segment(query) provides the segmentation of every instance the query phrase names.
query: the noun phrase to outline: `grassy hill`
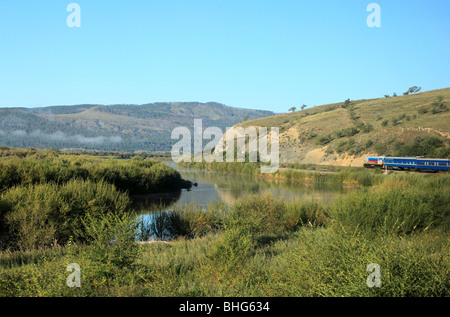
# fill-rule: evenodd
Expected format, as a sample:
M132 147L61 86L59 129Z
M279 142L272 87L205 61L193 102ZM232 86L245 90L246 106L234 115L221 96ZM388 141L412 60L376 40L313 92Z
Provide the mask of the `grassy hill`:
M319 106L294 112L248 121L238 125L244 127L252 126L259 127L280 127L280 163L321 164L343 166L362 166L365 154L413 156L419 155L428 156L450 157L450 88L442 89L394 97L348 101Z
M193 102L181 102L177 103L156 103L140 105L89 105L57 106L37 108L0 108L0 146L48 148L77 148L114 151L134 151L138 150L157 151L169 151L175 141L171 140L171 131L178 126L188 127L192 129L194 118L202 118L204 126L215 126L224 130L228 127L243 121L246 117L253 119L274 115L274 112L235 108L212 102L205 103Z

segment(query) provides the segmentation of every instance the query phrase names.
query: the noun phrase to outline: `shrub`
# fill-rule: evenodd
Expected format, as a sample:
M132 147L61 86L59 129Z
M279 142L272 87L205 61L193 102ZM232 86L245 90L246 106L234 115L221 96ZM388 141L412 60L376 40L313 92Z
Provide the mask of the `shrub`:
M215 232L223 227L223 218L227 208L224 203L216 202L208 205L205 209L197 205L187 205L183 207L178 207L172 210L164 210L151 214L149 220L148 229L147 239L151 236L159 240L167 240L181 238L199 238L211 233Z
M374 144L374 143L373 141L369 139L365 144L364 147L367 149L371 148Z
M436 150L443 147L444 143L440 138L431 136L433 137L417 137L412 144L403 144L399 146L396 155L401 156L425 156L429 157L438 156L441 154Z
M104 266L110 264L119 270L132 268L138 256L138 246L135 242L139 228L139 222L135 215L127 214L113 214L115 213L97 215L88 213L83 220L85 231L86 240L89 244L89 257L94 261ZM104 272L106 274L111 274L111 268L107 268Z
M333 140L333 137L330 135L326 135L328 136L322 136L317 140L319 141L317 141L319 145L325 145L329 143Z
M424 114L428 113L428 109L425 107L423 106L419 108L418 111L419 114Z
M66 243L71 237L77 241L83 241L84 227L82 220L87 214L95 215L120 214L128 212L130 207L130 200L126 194L118 192L114 186L103 181L97 183L87 180L73 180L61 186L54 184L39 184L13 187L2 195L3 216L4 220L3 226L7 230L1 233L21 249L32 249L47 246L56 240L60 243Z
M223 267L227 270L234 269L242 263L253 251L255 247L255 242L251 232L243 228L235 227L227 229L220 237L213 246L210 255L207 257L216 264L215 269L217 269L217 265Z
M385 155L387 151L387 149L386 145L378 143L377 143L373 145L373 148L374 152L378 154L379 155Z
M312 226L324 226L329 219L328 212L324 206L316 201L313 200L308 202L300 202L286 203L285 228L290 230L298 228L305 225Z
M109 183L114 184L116 188L131 195L138 194L143 194L168 190L177 190L181 188L187 188L188 184L182 180L180 175L177 171L165 164L152 159L140 159L124 160L104 159L82 156L77 157L67 156L50 156L34 158L32 156L21 159L11 159L6 162L0 163L0 167L6 167L0 169L0 191L11 187L15 185L22 185L52 182L59 184L63 184L75 178L88 179L95 181L105 180Z
M342 137L350 137L354 135L355 135L360 132L358 128L354 127L348 127L350 128L343 129L336 132L336 135L341 138Z
M417 186L404 188L400 187L393 187L376 192L366 191L359 193L350 193L337 200L332 209L332 217L345 227L356 228L369 232L376 233L403 235L418 231L425 231L435 226L447 223L450 215L450 195L441 188L436 188L429 183L422 182L421 186Z
M233 227L238 227L254 234L269 233L277 233L284 229L284 216L287 208L281 199L275 199L267 193L263 195L251 195L235 203L229 215L228 222L229 226Z

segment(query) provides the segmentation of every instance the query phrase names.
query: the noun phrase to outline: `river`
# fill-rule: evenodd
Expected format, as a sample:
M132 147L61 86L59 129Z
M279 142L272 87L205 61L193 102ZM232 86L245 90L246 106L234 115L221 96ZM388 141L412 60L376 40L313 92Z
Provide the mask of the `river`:
M268 180L255 176L203 170L183 168L178 166L173 162L165 162L170 166L176 169L184 179L189 180L198 185L188 190L183 190L177 193L170 193L146 195L137 197L137 201L136 208L140 209L143 214L165 209L177 207L182 207L189 204L195 204L201 206L206 206L210 203L220 201L231 204L248 194L260 194L269 193L275 198L281 198L285 201L315 200L327 203L346 191L340 184L333 185L327 184L304 185L298 182L289 182L277 180Z

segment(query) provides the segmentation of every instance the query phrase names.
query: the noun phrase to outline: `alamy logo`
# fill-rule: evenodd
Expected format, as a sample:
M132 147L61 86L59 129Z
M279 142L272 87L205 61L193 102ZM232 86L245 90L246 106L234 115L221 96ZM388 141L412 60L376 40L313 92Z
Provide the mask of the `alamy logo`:
M67 272L73 272L67 277L66 282L67 286L71 288L76 287L81 287L81 271L80 266L76 263L71 263L66 267Z
M367 12L371 12L371 13L367 18L367 26L372 28L375 27L381 27L381 8L379 4L375 3L370 3L367 7Z
M371 272L367 278L366 283L369 287L381 287L381 269L379 264L375 263L372 263L367 266L367 272Z
M171 139L177 139L181 138L172 148L171 155L174 162L191 162L193 157L194 162L223 162L225 157L225 162L245 162L248 155L248 162L262 162L261 169L261 173L274 173L278 171L279 163L279 127L271 127L269 136L266 126L258 129L255 127L237 127L227 128L225 135L219 127L210 127L203 129L202 119L194 119L194 140L190 131L187 127L178 127L172 130ZM203 140L211 140L204 147Z
M75 27L81 27L81 9L79 4L75 3L71 3L67 6L66 10L67 12L71 12L68 16L66 22L68 27L72 28Z

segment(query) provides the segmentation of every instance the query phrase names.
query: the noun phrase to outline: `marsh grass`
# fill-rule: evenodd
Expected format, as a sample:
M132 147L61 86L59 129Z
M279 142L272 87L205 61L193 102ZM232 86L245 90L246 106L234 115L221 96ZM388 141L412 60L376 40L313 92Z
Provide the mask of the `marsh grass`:
M0 192L17 185L27 185L43 183L50 183L63 184L75 178L94 181L94 182L103 181L115 185L118 190L133 195L151 193L184 188L188 185L182 179L179 173L165 164L156 160L135 158L127 160L105 159L84 155L75 156L67 155L56 155L37 157L32 156L21 158L0 158Z
M143 220L142 231L147 233L144 236L144 240L148 240L151 238L158 240L188 239L199 238L211 233L217 232L223 228L224 223L224 219L229 208L224 202L214 202L205 207L195 204L191 204L182 206L178 206L171 209L165 209L163 208L159 211L152 213Z
M56 184L41 184L13 187L1 196L3 206L1 213L3 229L0 236L14 248L15 246L21 249L31 249L49 246L55 241L63 245L71 238L77 241L84 241L85 230L83 220L88 214L94 215L120 214L129 212L130 201L127 195L116 190L114 186L103 181L96 183L89 180L72 180L60 186Z
M66 244L54 244L29 250L7 251L0 253L0 296L246 296L250 297L285 296L347 296L402 296L437 297L450 295L450 277L449 194L450 176L444 175L390 174L370 187L348 192L327 205L314 201L287 203L269 196L252 195L244 197L232 206L216 204L203 208L194 205L171 212L175 236L170 242L136 243L136 237L144 227L143 236L149 235L148 224L141 225L137 216L130 213L103 213L101 207L108 202L114 205L116 195L105 192L100 205L79 202L81 209L86 208L91 211L84 217L84 232L89 236L77 242L69 238ZM82 288L70 290L65 283L68 274L65 270L69 263L79 263L82 270ZM381 287L369 287L366 282L369 275L367 265L377 263L381 268ZM31 203L45 192L42 188L28 195ZM73 183L71 188L80 187L80 183Z

